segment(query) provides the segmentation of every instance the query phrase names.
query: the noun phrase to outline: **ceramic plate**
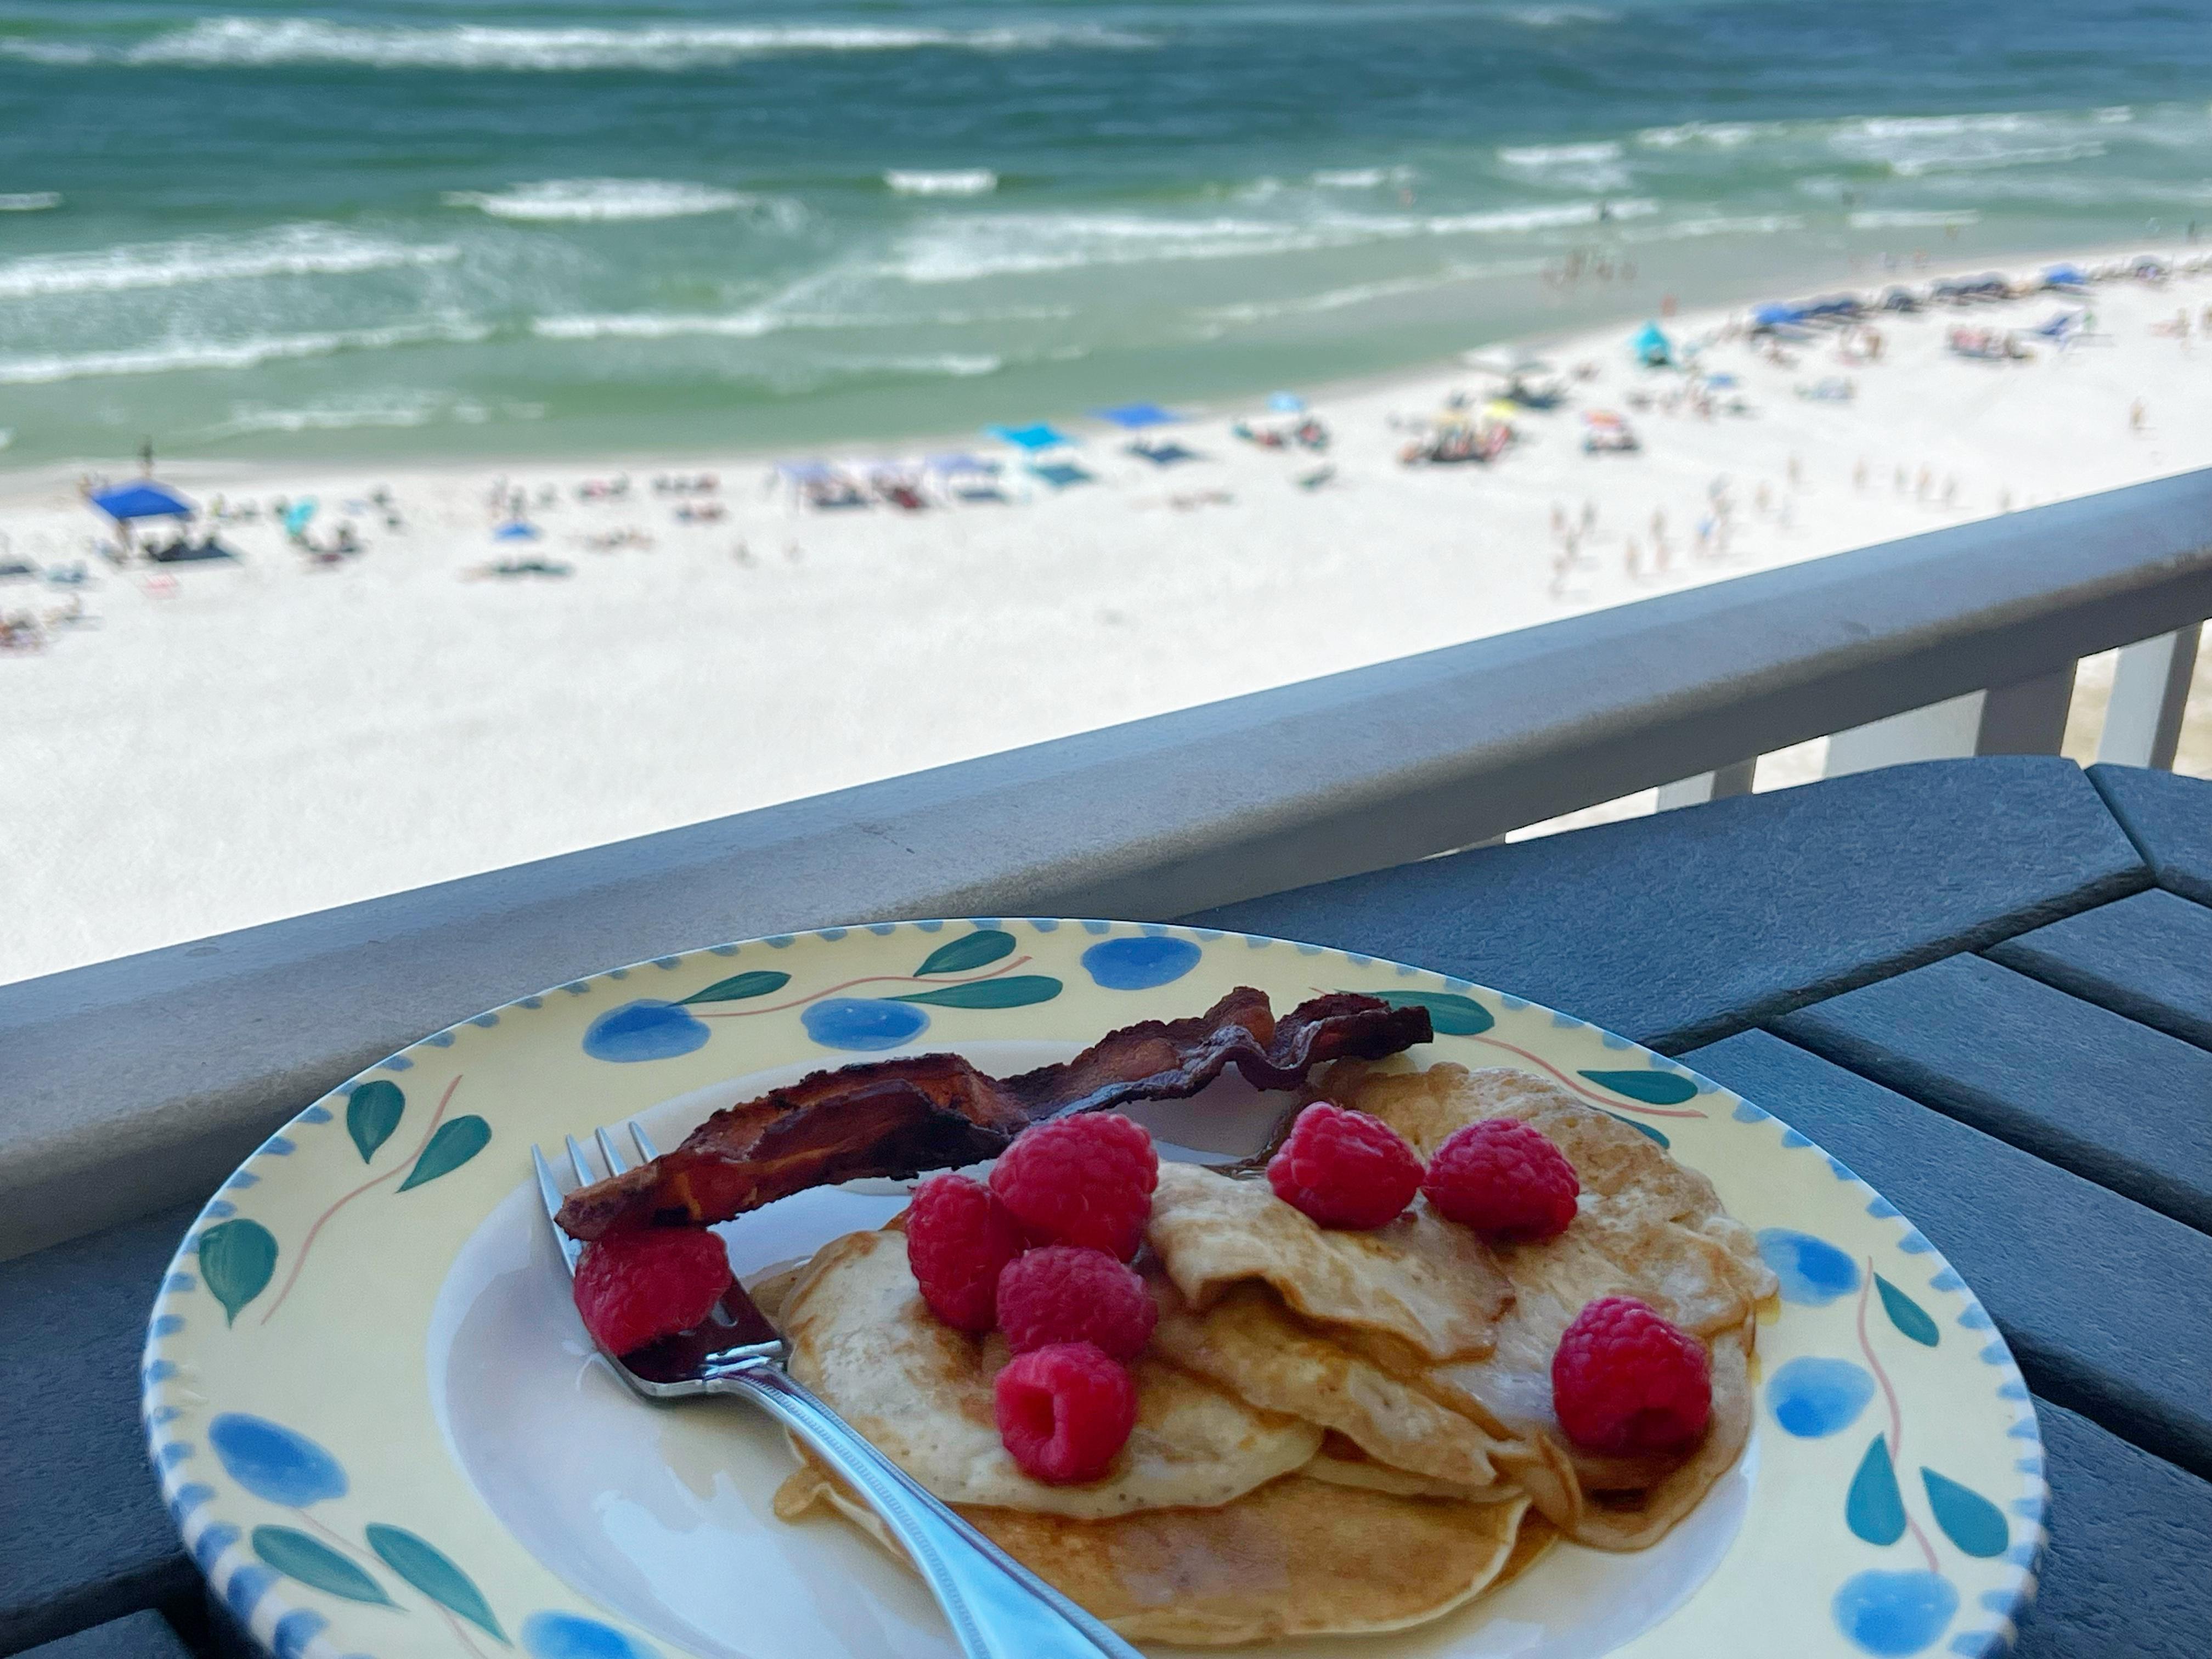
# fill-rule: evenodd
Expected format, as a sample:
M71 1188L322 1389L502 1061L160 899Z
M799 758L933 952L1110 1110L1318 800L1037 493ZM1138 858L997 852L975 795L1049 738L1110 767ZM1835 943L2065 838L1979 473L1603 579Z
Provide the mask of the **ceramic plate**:
M825 1066L948 1048L997 1073L1062 1060L1118 1025L1194 1013L1242 983L1266 989L1279 1012L1328 988L1425 1003L1438 1036L1416 1059L1531 1068L1633 1124L1712 1178L1782 1282L1758 1330L1758 1421L1741 1461L1692 1516L1650 1551L1613 1556L1564 1546L1498 1595L1410 1633L1296 1644L1300 1653L1382 1659L1569 1659L1608 1652L1698 1659L1745 1650L1811 1656L2000 1651L2033 1583L2045 1501L2036 1419L2018 1370L1973 1294L1896 1209L1769 1111L1575 1018L1418 968L1264 938L1130 924L1039 919L884 924L781 937L659 958L530 996L422 1040L308 1108L246 1162L193 1225L158 1296L143 1369L150 1451L182 1538L229 1607L279 1656L769 1659L822 1654L945 1659L953 1645L920 1584L838 1522L778 1523L768 1503L790 1462L778 1433L734 1401L654 1409L630 1397L585 1340L529 1176L529 1147L636 1115L666 1146L714 1109ZM805 1193L722 1230L746 1279L896 1212L902 1189L882 1182ZM1137 1109L1171 1156L1243 1154L1282 1103L1229 1076L1205 1100Z

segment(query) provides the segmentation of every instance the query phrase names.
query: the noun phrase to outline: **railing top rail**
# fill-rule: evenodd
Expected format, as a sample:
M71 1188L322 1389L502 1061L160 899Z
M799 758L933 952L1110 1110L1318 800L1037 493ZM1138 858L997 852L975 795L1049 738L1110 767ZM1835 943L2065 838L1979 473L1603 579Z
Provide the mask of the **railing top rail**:
M0 1257L205 1190L280 1117L413 1038L495 1003L616 963L730 939L893 915L1048 913L1161 917L1468 845L1514 827L1972 690L2027 680L2078 658L2212 615L2212 469L1790 566L1234 699L0 988Z

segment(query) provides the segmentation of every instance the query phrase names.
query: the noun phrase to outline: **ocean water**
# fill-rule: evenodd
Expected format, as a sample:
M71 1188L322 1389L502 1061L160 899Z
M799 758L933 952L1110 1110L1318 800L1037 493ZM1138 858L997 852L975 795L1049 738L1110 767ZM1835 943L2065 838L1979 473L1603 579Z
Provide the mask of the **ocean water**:
M9 464L122 455L150 436L166 455L254 457L678 453L738 443L793 448L1067 415L1109 400L1213 397L1392 368L1510 335L1653 309L1662 295L1723 300L1881 272L1884 258L1957 260L2212 228L2212 32L2201 3L1788 0L1217 0L769 4L752 0L379 0L321 5L149 0L0 0L0 419Z

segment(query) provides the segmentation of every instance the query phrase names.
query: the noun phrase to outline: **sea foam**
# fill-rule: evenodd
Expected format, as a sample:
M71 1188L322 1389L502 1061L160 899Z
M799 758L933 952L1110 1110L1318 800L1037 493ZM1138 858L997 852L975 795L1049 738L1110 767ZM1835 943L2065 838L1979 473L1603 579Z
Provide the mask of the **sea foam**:
M273 361L323 356L351 350L371 350L432 343L469 343L489 337L492 331L484 325L459 321L349 331L337 331L219 341L175 340L134 349L66 355L0 357L0 385L38 385L91 378L147 375L183 371L246 369Z
M1132 49L1152 44L1146 37L1085 25L1034 25L962 29L932 26L768 24L757 25L534 27L459 24L441 27L348 25L318 17L210 17L121 48L68 47L80 62L101 58L145 66L276 66L303 64L343 64L376 69L430 69L469 71L552 72L617 70L681 72L760 58L796 54L938 50L998 52L1074 48Z
M884 182L896 194L921 196L971 196L992 193L1000 183L996 173L988 169L934 171L893 170L884 173Z
M624 222L665 219L727 212L757 205L761 198L749 194L699 184L650 179L581 179L539 181L490 191L449 191L442 198L448 206L471 207L494 217L522 222Z
M64 197L58 191L36 191L0 194L0 212L33 212L52 210L60 206Z
M343 275L448 262L459 255L451 246L410 244L363 234L328 224L301 223L236 236L212 236L122 245L86 252L33 255L0 263L0 299L169 288L192 283L267 277Z

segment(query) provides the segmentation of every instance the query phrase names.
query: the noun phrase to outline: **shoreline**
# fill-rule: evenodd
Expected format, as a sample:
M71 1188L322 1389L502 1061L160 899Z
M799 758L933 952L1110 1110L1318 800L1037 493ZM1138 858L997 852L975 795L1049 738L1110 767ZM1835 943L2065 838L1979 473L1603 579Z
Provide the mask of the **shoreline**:
M1778 365L1737 339L1707 353L1748 413L1668 399L1680 380L1631 368L1632 321L1520 341L1563 369L1595 363L1563 410L1516 418L1519 441L1494 465L1403 467L1398 450L1455 391L1480 407L1487 381L1456 361L1336 383L1308 397L1335 439L1326 456L1263 451L1230 435L1231 400L1164 432L1200 459L1158 469L1081 423L1089 483L999 505L807 512L760 492L761 455L633 459L627 501L579 502L573 485L615 465L462 462L416 467L162 469L186 493L322 497L321 538L354 493L390 485L407 527L391 535L363 519L364 556L320 567L300 558L270 518L221 530L243 562L111 569L88 550L96 526L66 470L0 475L0 525L19 559L90 567L84 587L0 582L0 616L82 600L99 626L58 626L46 650L0 654L0 773L15 781L0 906L17 924L0 943L0 983L1334 672L2212 462L2212 328L2195 344L2212 276L2094 288L2094 342L2024 362L1966 362L1942 345L1954 322L2027 327L2083 302L2057 296L1879 321L1888 348L1878 364L1838 365L1828 335ZM495 474L557 497L530 544L495 544L488 487ZM720 471L720 519L684 524L653 473ZM1583 453L1579 410L1623 410L1644 439L1636 454ZM570 574L462 580L516 550ZM1685 307L1676 337L1719 328L1726 310ZM1802 757L1762 766L1763 787L1807 775ZM1850 380L1852 402L1805 398L1811 383ZM2185 307L2190 338L2154 333Z
M765 468L801 449L838 465L975 447L983 442L977 428L876 435L861 434L780 450L741 445L595 449L587 453L488 449L451 459L396 455L371 464L286 457L193 457L157 463L157 471L204 491L276 489L302 472L362 483L388 475L483 473L533 469L573 474L755 465ZM1660 314L1656 303L1624 307L1596 320L1474 341L1444 356L1425 356L1364 372L1328 377L1306 385L1300 394L1316 404L1397 390L1464 369L1463 357L1475 350L1541 354L1618 329L1631 331ZM1971 260L1930 258L1924 268L1882 273L1850 271L1825 281L1807 276L1803 291L1869 293L1899 283L1912 285L1995 270L2017 278L2056 263L2099 264L2149 252L2172 261L2181 255L2158 236L2145 240L2034 253L1994 253ZM0 447L0 512L24 489L73 488L79 476L135 466L133 460L80 457L15 467ZM1240 389L1170 402L1195 422L1254 414L1274 386L1255 383ZM1645 295L1646 300L1677 301L1675 323L1696 333L1759 301ZM1085 412L1032 410L1027 416L1059 424L1090 441L1117 434Z

